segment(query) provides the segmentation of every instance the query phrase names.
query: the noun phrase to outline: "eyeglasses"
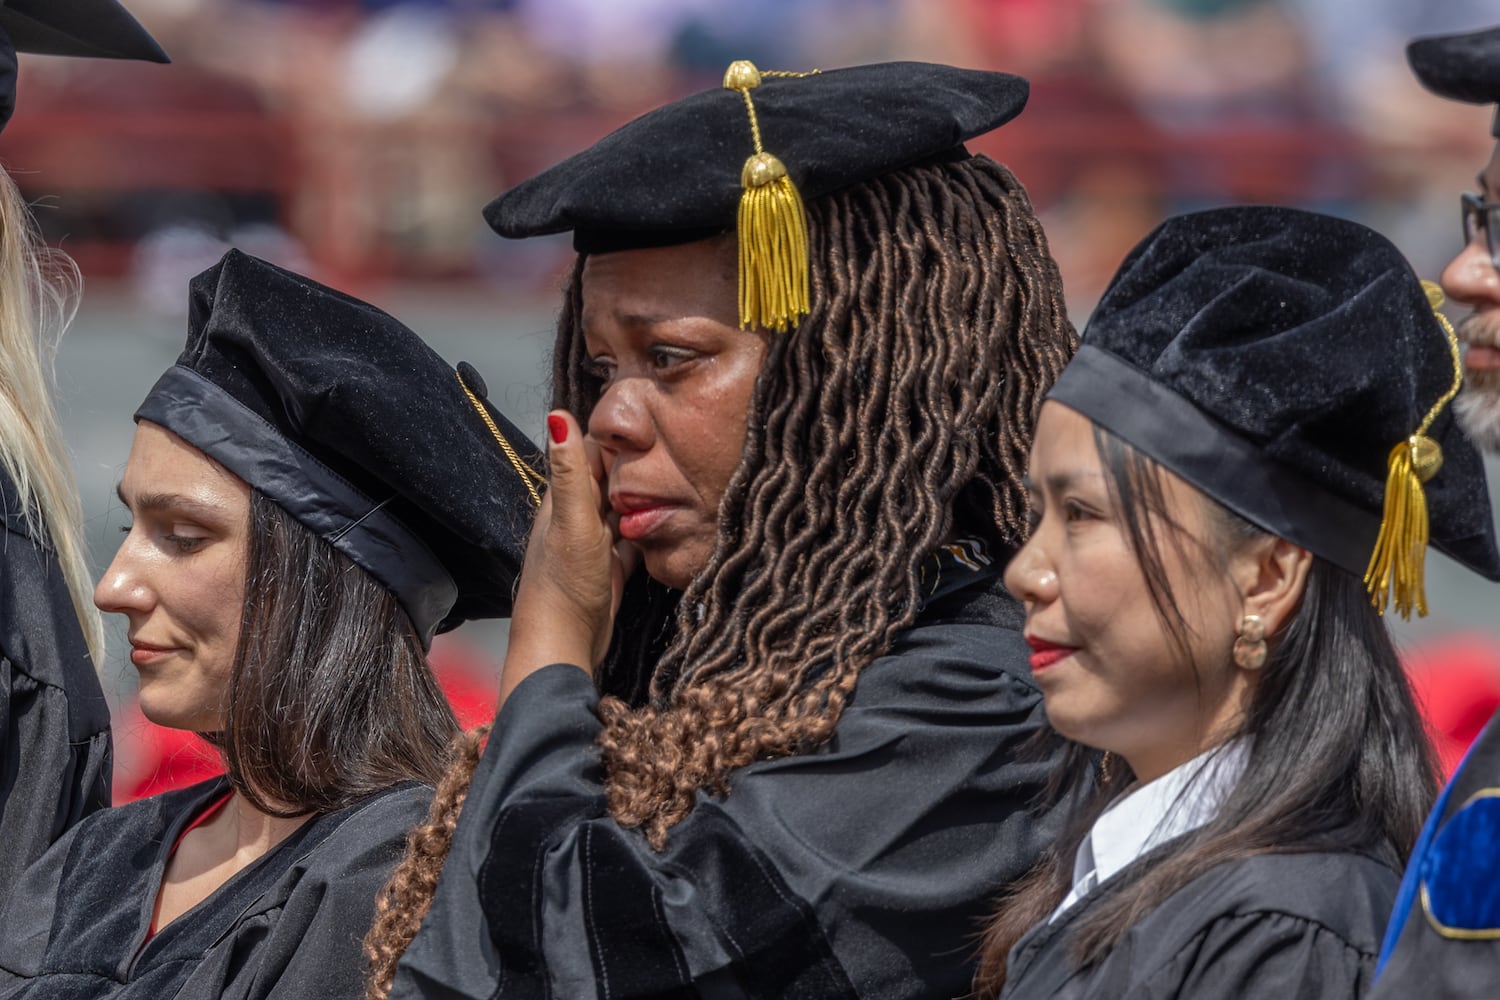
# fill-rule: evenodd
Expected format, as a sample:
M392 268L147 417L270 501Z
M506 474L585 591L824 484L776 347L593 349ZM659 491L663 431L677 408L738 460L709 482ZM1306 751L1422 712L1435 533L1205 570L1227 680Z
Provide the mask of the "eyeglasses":
M1473 242L1479 228L1485 231L1491 264L1500 271L1500 202L1485 203L1479 195L1472 193L1464 193L1461 197L1461 206L1464 240L1466 246Z

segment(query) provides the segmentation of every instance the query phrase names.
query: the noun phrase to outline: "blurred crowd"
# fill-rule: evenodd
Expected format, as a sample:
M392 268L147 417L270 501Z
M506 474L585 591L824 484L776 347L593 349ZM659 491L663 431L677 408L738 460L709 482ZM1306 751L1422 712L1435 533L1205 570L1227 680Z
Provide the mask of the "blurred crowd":
M79 257L86 274L130 276L148 301L176 303L182 280L231 244L356 288L393 278L488 279L518 290L550 288L562 255L500 242L482 226L477 210L508 185L582 147L648 107L717 83L729 60L748 57L766 68L804 69L906 57L1013 71L1033 81L1028 113L980 147L1015 168L1042 210L1075 310L1086 310L1126 250L1167 212L1223 202L1274 200L1349 215L1389 232L1419 265L1436 264L1456 245L1457 213L1450 194L1483 151L1482 111L1423 96L1404 64L1401 45L1413 35L1478 27L1494 19L1493 0L989 0L748 0L730 6L702 0L138 0L133 9L173 56L172 67L40 59L29 61L22 74L22 109L0 143L0 155L40 207L45 230Z

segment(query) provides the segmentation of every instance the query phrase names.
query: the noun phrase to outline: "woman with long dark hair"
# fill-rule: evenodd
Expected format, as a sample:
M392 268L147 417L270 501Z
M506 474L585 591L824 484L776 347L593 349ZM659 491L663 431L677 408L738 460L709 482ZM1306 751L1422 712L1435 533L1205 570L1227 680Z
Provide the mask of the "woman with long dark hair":
M957 952L992 889L1028 869L1052 830L1025 810L1044 785L1048 762L1016 759L1040 727L1039 698L1026 676L1018 606L1000 588L999 567L1025 534L1021 469L1038 400L1073 349L1057 271L1024 191L1007 169L960 146L1020 111L1026 82L1007 75L905 63L776 78L739 64L728 84L655 111L502 197L487 213L502 234L520 236L571 228L580 254L560 315L553 381L551 488L528 553L502 681L503 702L478 771L451 774L386 897L370 940L378 995L421 996L955 996L971 972Z
M1283 208L1234 208L1169 219L1126 259L1086 329L1081 349L1044 403L1029 464L1034 531L1006 571L1007 584L1025 604L1033 673L1045 696L1049 724L1072 743L1072 765L1059 775L1057 791L1077 803L1068 832L1029 879L1005 898L985 940L978 993L1011 998L1274 998L1358 996L1369 986L1385 920L1436 784L1421 722L1381 615L1388 601L1402 613L1426 612L1421 563L1427 542L1493 579L1500 571L1481 461L1447 406L1460 384L1457 344L1409 267L1387 240L1355 223Z
M361 993L366 967L359 943L372 918L375 894L399 858L407 830L424 814L458 726L425 659L433 633L474 617L506 615L539 480L533 450L482 399L485 390L471 371L461 376L397 321L371 306L232 250L218 265L193 280L188 347L145 398L119 492L132 524L94 595L102 610L126 615L142 713L157 724L198 732L221 751L228 774L198 785L96 814L74 828L26 871L0 921L0 997L66 998L350 997Z

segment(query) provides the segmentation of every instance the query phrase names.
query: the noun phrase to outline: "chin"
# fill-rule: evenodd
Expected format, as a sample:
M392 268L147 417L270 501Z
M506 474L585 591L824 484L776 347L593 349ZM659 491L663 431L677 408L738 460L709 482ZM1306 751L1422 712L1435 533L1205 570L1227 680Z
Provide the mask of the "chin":
M138 695L138 705L142 715L152 724L165 728L200 733L214 732L222 729L222 722L215 714L191 709L152 697L148 688L143 688Z
M1474 440L1477 446L1491 454L1500 454L1500 371L1467 372L1464 387L1454 402L1454 410L1461 425Z
M681 549L643 552L642 560L647 573L660 584L678 591L685 590L705 567L708 561L707 552L701 554Z

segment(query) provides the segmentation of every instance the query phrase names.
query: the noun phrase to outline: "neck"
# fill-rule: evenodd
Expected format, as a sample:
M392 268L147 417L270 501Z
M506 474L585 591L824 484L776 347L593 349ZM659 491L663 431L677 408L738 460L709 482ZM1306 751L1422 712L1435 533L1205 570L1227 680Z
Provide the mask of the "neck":
M236 791L232 795L221 819L224 824L226 839L232 843L234 853L252 858L265 854L293 833L311 818L311 813L290 817L282 817L269 814L256 807Z

